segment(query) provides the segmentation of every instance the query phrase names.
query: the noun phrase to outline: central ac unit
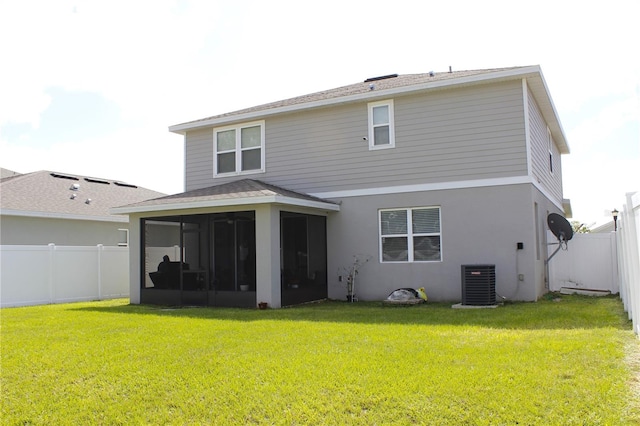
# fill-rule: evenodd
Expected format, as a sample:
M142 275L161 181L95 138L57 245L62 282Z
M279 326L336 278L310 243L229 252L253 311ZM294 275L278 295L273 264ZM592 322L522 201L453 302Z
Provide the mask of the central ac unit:
M480 306L495 305L496 301L495 282L496 282L495 265L462 265L462 305Z

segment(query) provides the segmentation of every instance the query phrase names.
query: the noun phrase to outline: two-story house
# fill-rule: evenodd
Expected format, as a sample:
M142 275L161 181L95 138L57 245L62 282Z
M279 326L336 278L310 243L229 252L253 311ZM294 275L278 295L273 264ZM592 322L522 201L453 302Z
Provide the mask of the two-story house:
M348 276L355 258L360 264L355 293L360 300L381 300L398 287L424 287L430 300L460 301L461 297L461 265L495 265L495 290L501 298L534 301L546 292L547 216L552 212L563 214L570 208L562 193L561 156L570 150L539 66L509 68L375 77L360 83L171 126L170 131L184 135L186 192L118 208L113 211L131 216L131 303L200 304L219 306L254 306L263 301L275 307L330 297L345 300ZM166 265L158 265L166 254Z

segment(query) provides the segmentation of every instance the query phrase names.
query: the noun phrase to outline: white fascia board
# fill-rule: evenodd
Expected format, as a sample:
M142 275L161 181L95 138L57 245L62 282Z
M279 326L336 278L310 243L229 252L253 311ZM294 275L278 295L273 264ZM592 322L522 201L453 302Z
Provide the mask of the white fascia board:
M249 112L243 114L231 115L175 125L169 127L169 131L180 134L184 134L189 130L222 125L235 122L242 122L279 114L360 101L386 98L391 96L440 88L462 86L494 80L502 80L541 74L540 66L527 67L462 77L450 80L441 80L415 85L404 86L385 90L375 90L364 93L327 99L268 109Z
M276 203L285 205L302 207L306 207L314 209L332 211L340 211L340 207L338 204L322 202L323 201L316 201L294 198L287 197L281 196L276 196Z
M157 212L206 208L215 208L261 204L276 204L291 205L331 211L339 211L340 207L336 204L274 195L259 197L237 198L214 200L207 200L178 203L162 204L149 206L117 207L110 210L111 214L127 214Z
M5 209L0 209L0 216L11 216L24 217L39 218L54 219L77 220L108 222L128 223L128 217L112 216L90 216L70 214L47 212L24 211Z
M540 70L537 76L539 80L535 79L533 81L539 83L543 91L543 93L533 85L529 86L538 104L549 127L561 154L570 154L570 148L563 128L545 79Z

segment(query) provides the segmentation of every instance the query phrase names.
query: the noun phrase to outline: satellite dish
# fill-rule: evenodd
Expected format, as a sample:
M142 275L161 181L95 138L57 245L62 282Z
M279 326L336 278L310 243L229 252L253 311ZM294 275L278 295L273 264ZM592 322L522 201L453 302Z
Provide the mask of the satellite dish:
M560 215L555 213L550 213L547 219L548 226L551 231L556 237L560 242L565 242L571 240L573 236L573 231L572 227L568 221L564 217Z

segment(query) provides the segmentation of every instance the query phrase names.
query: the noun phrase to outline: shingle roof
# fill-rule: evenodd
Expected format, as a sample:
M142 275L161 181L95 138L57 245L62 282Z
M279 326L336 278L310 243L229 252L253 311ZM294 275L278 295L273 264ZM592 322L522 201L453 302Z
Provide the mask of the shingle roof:
M5 214L79 218L107 220L111 218L115 221L121 221L123 217L110 214L109 209L114 206L136 202L165 195L159 192L113 180L89 177L46 171L39 171L34 173L21 174L6 178L0 180L0 211ZM77 185L77 189L72 189L73 185Z
M121 213L127 213L139 211L169 210L181 208L206 207L271 202L296 203L300 205L307 205L319 207L329 207L337 210L337 204L333 202L309 195L293 191L258 180L250 179L243 179L223 184L189 191L182 193L161 197L119 207L112 210Z
M481 84L509 80L527 79L528 86L537 102L562 153L569 153L569 147L557 114L539 66L521 66L515 67L498 68L475 70L399 75L374 81L364 81L349 85L274 102L170 126L169 131L183 134L189 130L228 124L241 121L262 119L271 115L320 107L325 107L342 103L368 101L387 98L392 96L430 90L457 87L473 84Z
M372 81L365 81L349 85L265 104L196 120L181 124L175 126L187 125L219 118L230 117L254 112L267 111L273 109L290 106L305 104L320 101L345 97L354 95L372 93L371 84L375 92L391 89L449 80L459 79L463 77L467 77L493 73L499 71L511 70L526 67L511 67L509 68L501 68L447 72L395 75L393 77Z

